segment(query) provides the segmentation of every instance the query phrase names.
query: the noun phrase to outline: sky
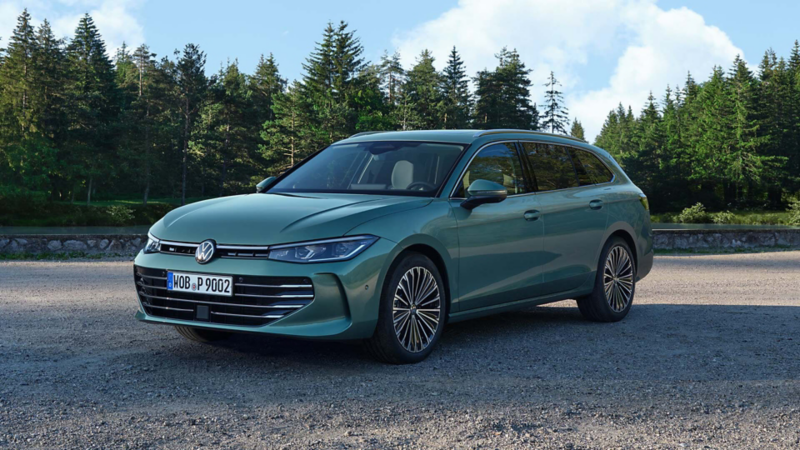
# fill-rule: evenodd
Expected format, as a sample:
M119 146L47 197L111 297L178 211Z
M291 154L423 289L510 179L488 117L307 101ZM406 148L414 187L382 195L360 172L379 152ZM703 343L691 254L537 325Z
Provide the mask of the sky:
M378 61L383 52L399 50L407 68L424 48L431 49L440 70L451 48L456 45L471 74L496 65L495 54L503 47L516 48L532 74L532 101L542 104L545 80L552 69L561 82L569 114L582 122L590 140L598 133L608 112L621 102L639 112L651 90L660 98L667 85L682 85L689 71L699 80L705 80L715 64L728 68L738 53L755 69L766 48L774 48L779 55L787 56L794 41L800 38L796 18L800 16L800 2L789 0L616 0L406 0L402 2L339 0L276 1L240 0L215 1L135 0L0 0L0 47L4 45L22 9L27 7L36 24L48 18L58 36L71 37L80 17L87 12L94 18L111 54L124 42L133 48L145 42L160 56L169 56L189 42L198 44L207 54L207 71L215 71L229 61L237 60L244 72L252 72L261 54L274 53L283 75L291 80L302 77L302 65L328 22L347 21L363 42L366 60Z

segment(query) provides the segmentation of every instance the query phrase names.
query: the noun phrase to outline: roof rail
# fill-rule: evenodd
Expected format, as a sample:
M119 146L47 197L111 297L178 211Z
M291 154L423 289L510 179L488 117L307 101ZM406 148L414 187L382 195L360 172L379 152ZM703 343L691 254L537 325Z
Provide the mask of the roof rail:
M370 135L374 134L383 133L387 131L366 131L364 132L360 132L352 135L348 137L348 139L360 136Z
M477 132L474 137L480 137L495 134L507 133L528 134L542 136L546 136L553 137L562 138L584 143L588 143L581 139L572 136L535 131L515 129L494 129L492 130L486 130Z

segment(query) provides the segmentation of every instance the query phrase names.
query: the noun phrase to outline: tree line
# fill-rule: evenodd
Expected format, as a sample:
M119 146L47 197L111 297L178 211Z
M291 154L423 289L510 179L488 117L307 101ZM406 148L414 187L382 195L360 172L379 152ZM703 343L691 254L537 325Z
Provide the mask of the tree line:
M412 67L404 69L398 53L384 55L377 64L364 60L362 44L346 22L330 23L303 65L303 78L289 83L281 74L274 56L261 57L253 74L243 74L235 60L207 76L205 53L195 44L188 44L173 55L159 58L144 44L133 50L124 45L110 58L96 25L88 14L81 18L72 40L57 39L47 21L34 28L27 10L20 15L16 27L0 57L0 194L44 193L50 200L91 202L93 198L140 197L145 204L152 197L209 197L251 191L258 180L285 170L314 151L360 131L479 128L545 129L565 133L568 123L558 82L552 74L547 87L547 103L541 113L531 99L530 73L516 51L503 48L497 55L497 66L470 77L457 50L453 48L442 72L435 69L432 53L423 50ZM573 123L576 133L583 133L578 122Z
M661 211L677 211L699 202L712 210L743 209L783 209L790 198L800 193L800 45L796 40L788 60L778 57L773 50L768 50L763 57L757 71L753 73L742 58L737 56L728 70L714 66L707 81L698 84L689 73L682 87L667 88L660 102L651 94L638 116L622 105L610 112L596 141L597 145L609 151L625 168L630 177L646 192L655 208Z
M363 44L345 22L328 24L303 66L301 79L290 82L282 76L274 56L262 56L252 74L243 73L234 59L209 75L205 54L195 43L160 59L144 44L132 50L123 44L112 59L90 15L81 18L72 39L56 39L47 20L35 28L26 10L0 53L0 197L36 195L57 201L90 201L94 198L169 198L210 197L251 191L257 181L280 172L317 150L360 131L378 130L519 128L586 137L579 121L570 121L558 80L552 72L543 88L545 101L540 107L531 101L531 73L515 50L500 49L496 67L470 75L455 47L440 72L430 51L423 50L411 67L404 68L398 53L385 53L376 64L365 60ZM698 201L715 210L756 207L784 208L786 200L800 191L800 47L796 41L787 61L768 50L755 74L738 56L729 71L715 66L708 80L699 84L689 74L682 87L668 88L659 101L652 94L638 116L622 105L611 111L595 143L611 152L649 197L655 211L677 211Z

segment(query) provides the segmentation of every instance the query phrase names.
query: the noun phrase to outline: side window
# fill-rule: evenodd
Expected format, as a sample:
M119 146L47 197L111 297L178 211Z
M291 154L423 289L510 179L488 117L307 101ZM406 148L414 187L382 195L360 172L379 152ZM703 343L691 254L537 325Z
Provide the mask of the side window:
M609 182L613 179L613 174L596 156L589 152L581 150L573 150L573 158L576 162L576 168L579 161L594 184L599 184Z
M593 185L594 183L593 179L582 162L581 154L586 154L586 152L572 148L568 148L569 153L575 168L575 171L578 177L579 185L582 186ZM592 156L588 154L582 158L588 160L588 156Z
M456 195L462 198L467 197L467 190L470 184L476 180L481 179L496 182L506 187L509 195L529 192L525 184L525 180L515 147L510 143L492 145L481 150L479 154L473 159L463 177Z
M569 155L564 147L551 144L535 143L527 142L523 144L523 149L530 162L536 179L538 191L545 191L569 188L579 186L575 171Z

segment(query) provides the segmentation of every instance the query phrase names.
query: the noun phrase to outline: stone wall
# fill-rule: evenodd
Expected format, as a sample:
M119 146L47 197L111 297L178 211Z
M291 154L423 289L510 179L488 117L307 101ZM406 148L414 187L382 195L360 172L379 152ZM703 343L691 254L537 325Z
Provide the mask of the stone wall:
M62 253L79 252L87 254L132 255L137 253L147 242L147 235L0 235L0 253L29 253L33 254L48 253Z
M800 248L800 229L782 229L734 230L729 229L725 230L654 230L654 245L655 249L668 250L739 249L772 248L772 247L787 248L791 247Z
M800 248L800 229L786 229L782 230L654 230L654 245L656 249L665 250L748 249L777 247L786 248L791 247ZM134 255L146 244L147 235L0 235L0 253L60 253L79 252L87 254Z

